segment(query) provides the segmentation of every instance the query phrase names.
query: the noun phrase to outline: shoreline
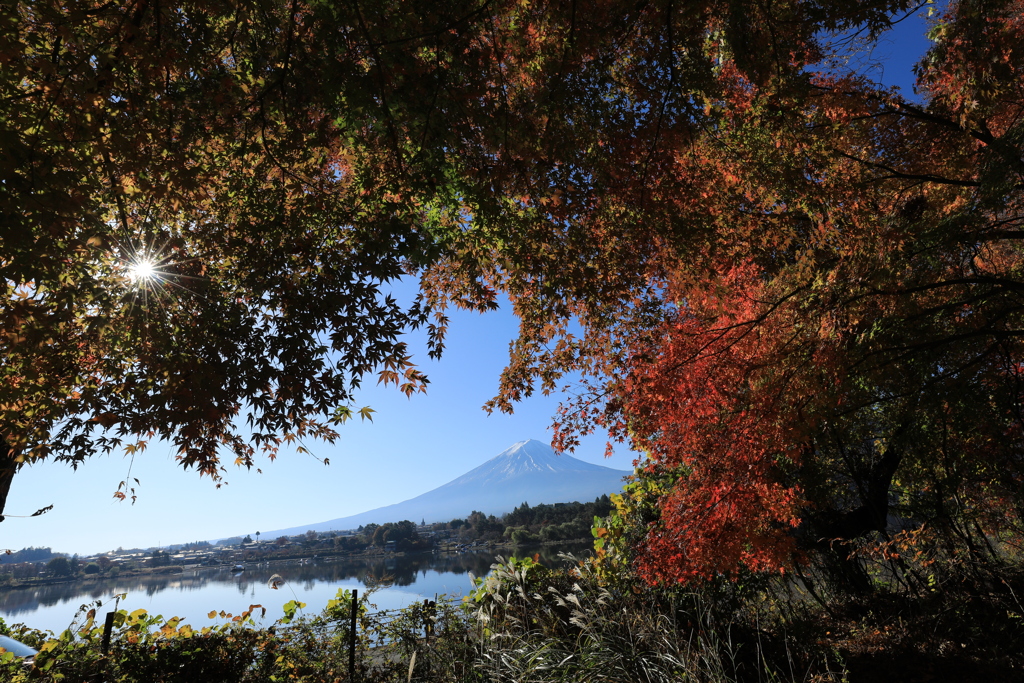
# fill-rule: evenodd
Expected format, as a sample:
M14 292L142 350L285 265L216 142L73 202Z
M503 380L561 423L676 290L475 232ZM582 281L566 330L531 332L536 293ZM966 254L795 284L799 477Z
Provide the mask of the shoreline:
M326 551L310 552L271 557L242 559L238 558L227 559L215 564L179 564L156 567L144 567L120 571L113 576L109 573L85 574L68 577L34 577L17 579L0 586L0 593L64 584L86 584L92 581L107 581L113 579L182 575L187 572L205 570L222 571L240 564L244 566L301 564L306 561L341 560L360 561L425 554L457 555L470 552L507 551L522 547L544 547L586 542L592 539L579 539L572 541L549 541L519 545L506 540L461 548L454 543L441 548L390 552L377 548L356 552L340 551L334 552Z

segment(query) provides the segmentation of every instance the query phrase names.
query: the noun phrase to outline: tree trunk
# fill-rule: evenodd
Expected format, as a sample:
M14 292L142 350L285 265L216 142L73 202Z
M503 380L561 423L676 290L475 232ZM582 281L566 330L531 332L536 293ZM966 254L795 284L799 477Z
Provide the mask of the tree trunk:
M7 445L0 439L0 523L4 519L3 514L13 477L18 468L18 464L16 458L19 453L18 449L13 448Z
M831 582L838 588L846 592L863 593L870 591L871 587L869 578L861 563L851 555L852 545L846 542L865 537L872 532L883 532L887 529L889 506L889 494L893 478L902 460L902 452L897 449L889 449L880 460L871 466L861 493L861 505L849 510L830 510L811 515L807 522L804 541L807 546L822 553L824 557L823 567Z

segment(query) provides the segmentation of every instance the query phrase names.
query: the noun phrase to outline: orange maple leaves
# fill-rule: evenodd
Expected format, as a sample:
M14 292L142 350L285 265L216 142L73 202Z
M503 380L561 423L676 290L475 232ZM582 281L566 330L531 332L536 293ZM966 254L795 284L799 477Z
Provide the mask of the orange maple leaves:
M635 354L617 393L622 399L622 419L612 426L612 435L627 436L651 458L643 467L651 471L676 473L675 485L660 502L662 518L649 532L638 568L649 581L673 581L733 574L739 569L778 571L787 566L795 549L792 531L798 525L802 495L791 474L800 464L806 436L791 418L806 398L793 386L800 381L788 364L780 366L792 337L785 311L774 310L769 316L757 267L746 264L729 269L715 289L702 294L691 292L675 321L665 325L663 339Z

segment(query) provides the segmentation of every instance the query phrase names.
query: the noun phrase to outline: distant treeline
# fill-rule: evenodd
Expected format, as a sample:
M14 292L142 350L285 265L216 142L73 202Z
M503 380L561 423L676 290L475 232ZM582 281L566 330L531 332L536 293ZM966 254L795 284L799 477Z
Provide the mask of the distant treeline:
M571 502L531 506L526 502L500 518L474 510L466 517L433 524L416 523L409 520L398 522L360 526L354 534L344 535L336 532L320 533L311 530L296 536L282 536L262 544L254 543L251 536L227 539L214 546L205 541L172 546L167 551L156 549L146 559L122 562L122 567L132 569L142 566L158 567L174 564L173 553L179 550L204 550L240 553L236 559L258 559L269 557L294 555L297 547L301 553L323 551L361 552L369 548L385 548L392 542L394 549L401 551L429 550L441 544L501 541L510 541L517 544L589 538L593 518L607 516L613 508L609 497L604 495L589 503ZM46 568L54 576L101 573L105 574L116 568L106 556L101 556L94 562L79 568L77 555L69 558L46 547L30 547L8 554L0 554L0 564L16 565L0 575L0 581L37 575L39 569L32 564L61 560ZM242 550L232 551L224 545L239 545Z
M612 504L608 495L603 495L592 502L586 503L573 502L569 503L542 504L532 507L525 502L510 513L506 514L502 519L507 526L525 526L538 531L542 528L549 526L575 522L582 520L586 522L588 533L595 516L602 517L608 516L612 508Z
M589 503L574 502L570 503L542 504L532 507L525 502L503 518L504 529L502 535L516 543L528 543L538 541L553 541L589 538L594 517L607 517L611 512L612 504L608 495L604 495Z
M513 511L500 517L473 510L466 518L457 518L445 523L423 524L419 526L408 520L380 525L374 524L358 527L356 535L335 538L334 545L343 549L357 551L372 546L382 546L393 540L398 550L427 549L444 540L462 542L510 540L517 544L545 541L569 540L589 538L594 516L604 517L610 514L612 506L609 496L603 495L592 502L584 503L577 502L531 505L525 502Z
M49 547L29 547L13 552L0 554L0 564L14 564L28 562L39 562L51 560L55 555Z
M611 511L611 500L606 496L602 496L591 503L545 503L531 508L528 503L524 503L508 514L498 517L475 510L466 518L422 526L435 536L463 541L497 541L503 539L519 543L526 543L542 541L564 541L590 538L590 529L595 517L606 517ZM408 520L393 524L369 524L358 528L358 537L366 537L369 545L381 545L387 541L413 540L419 536L415 524Z

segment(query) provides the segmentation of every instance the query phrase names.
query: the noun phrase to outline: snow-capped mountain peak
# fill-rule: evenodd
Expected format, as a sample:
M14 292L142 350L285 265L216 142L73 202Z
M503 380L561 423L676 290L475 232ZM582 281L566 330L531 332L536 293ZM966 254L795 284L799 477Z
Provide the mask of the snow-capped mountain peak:
M621 490L626 472L586 462L565 454L557 456L550 446L533 439L519 442L467 473L441 486L409 500L355 515L304 526L274 531L274 535L300 533L308 529L319 531L348 529L369 523L397 522L403 519L435 521L447 521L457 517L461 518L476 510L489 514L504 514L526 501L530 504L589 501L603 494Z
M483 464L440 488L457 487L469 484L483 485L527 475L540 474L595 472L615 474L621 477L623 473L604 467L586 462L565 454L556 455L550 446L540 441L531 439L517 443Z

